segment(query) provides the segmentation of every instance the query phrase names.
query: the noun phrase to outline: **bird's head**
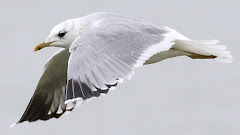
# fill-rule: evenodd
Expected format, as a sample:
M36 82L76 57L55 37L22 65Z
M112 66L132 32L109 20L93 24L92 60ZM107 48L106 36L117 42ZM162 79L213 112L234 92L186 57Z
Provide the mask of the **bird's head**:
M68 20L57 25L52 29L49 35L46 39L46 40L39 44L34 48L34 52L46 47L52 46L54 47L69 48L71 44L72 44L74 40L82 34L82 26L80 22L79 17L78 19L74 19Z

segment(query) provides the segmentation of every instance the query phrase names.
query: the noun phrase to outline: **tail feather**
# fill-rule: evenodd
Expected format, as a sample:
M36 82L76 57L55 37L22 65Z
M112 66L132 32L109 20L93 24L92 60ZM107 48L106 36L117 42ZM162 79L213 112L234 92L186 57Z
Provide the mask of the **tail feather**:
M176 49L187 52L191 55L188 56L192 58L210 59L208 58L216 59L217 61L229 63L233 61L234 59L230 53L230 52L226 50L226 46L222 45L219 45L217 40L198 40L194 41L190 40L181 40L177 39L173 48Z
M219 41L215 39L211 40L194 40L194 42L202 44L206 44L211 45L212 43L212 45L220 43L219 42Z

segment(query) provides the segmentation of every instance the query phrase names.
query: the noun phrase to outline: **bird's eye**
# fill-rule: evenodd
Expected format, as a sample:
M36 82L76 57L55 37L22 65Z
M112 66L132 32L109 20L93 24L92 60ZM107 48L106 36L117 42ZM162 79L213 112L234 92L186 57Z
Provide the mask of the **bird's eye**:
M64 31L60 31L58 35L58 37L62 38L63 37L65 36L66 32Z

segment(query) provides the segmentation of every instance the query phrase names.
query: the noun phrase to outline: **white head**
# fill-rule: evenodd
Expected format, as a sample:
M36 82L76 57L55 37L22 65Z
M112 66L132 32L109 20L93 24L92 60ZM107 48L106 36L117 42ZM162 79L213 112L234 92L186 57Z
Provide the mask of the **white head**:
M49 35L46 39L46 40L39 44L34 48L34 51L37 51L45 47L52 46L56 47L69 48L71 44L72 44L74 40L82 34L82 27L81 23L80 18L76 18L78 19L73 19L65 21L55 26L51 31Z

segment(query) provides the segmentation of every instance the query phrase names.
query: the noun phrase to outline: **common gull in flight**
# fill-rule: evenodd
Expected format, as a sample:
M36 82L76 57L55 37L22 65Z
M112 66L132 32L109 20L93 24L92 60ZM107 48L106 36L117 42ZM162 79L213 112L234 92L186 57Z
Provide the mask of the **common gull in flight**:
M27 121L32 122L38 120L47 120L51 118L59 118L63 113L72 111L77 104L80 104L87 100L107 94L111 90L115 89L118 83L126 79L130 79L133 74L135 69L141 66L158 62L168 58L179 56L186 56L195 59L214 59L223 62L231 62L233 58L223 45L219 45L217 40L191 40L175 30L168 27L155 24L145 21L129 18L112 13L98 12L86 16L65 21L55 26L45 40L34 48L34 52L46 47L58 47L62 48L50 58L44 68L44 71L39 81L35 91L22 117L17 123Z

